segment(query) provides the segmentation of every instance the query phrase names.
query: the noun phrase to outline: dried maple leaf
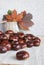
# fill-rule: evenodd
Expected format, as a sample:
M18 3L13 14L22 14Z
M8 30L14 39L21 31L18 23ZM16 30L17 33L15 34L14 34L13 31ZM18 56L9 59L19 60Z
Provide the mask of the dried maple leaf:
M11 15L6 15L6 19L10 21L12 21L12 19Z
M25 15L23 19L24 20L26 21L27 19L28 21L32 19L33 17L31 13L29 13Z
M14 21L15 18L16 20L17 15L17 11L15 10L14 9L11 15Z
M24 30L28 30L30 26L31 27L34 23L31 21L23 21L22 19L22 21L18 23L19 27Z
M17 15L16 20L17 21L21 21L23 17L23 13L21 13Z

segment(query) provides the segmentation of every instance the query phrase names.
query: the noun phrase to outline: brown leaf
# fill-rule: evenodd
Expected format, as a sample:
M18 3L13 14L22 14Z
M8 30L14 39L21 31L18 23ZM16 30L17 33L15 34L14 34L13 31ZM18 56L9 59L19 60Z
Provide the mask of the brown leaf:
M27 20L29 21L30 20L33 18L31 13L29 13L25 15L23 19L24 21Z

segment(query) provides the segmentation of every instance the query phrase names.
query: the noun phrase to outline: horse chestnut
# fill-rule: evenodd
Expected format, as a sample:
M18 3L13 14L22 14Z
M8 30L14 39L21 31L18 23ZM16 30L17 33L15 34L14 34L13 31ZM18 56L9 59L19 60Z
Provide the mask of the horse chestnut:
M25 51L20 51L16 53L16 58L19 60L23 60L29 58L29 53Z

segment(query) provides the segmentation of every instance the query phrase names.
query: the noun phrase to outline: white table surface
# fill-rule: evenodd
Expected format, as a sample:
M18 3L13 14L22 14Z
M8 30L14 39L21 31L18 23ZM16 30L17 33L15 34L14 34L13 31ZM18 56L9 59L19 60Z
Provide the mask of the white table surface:
M15 58L16 52L19 52L17 51L8 51L7 53L1 54L0 55L0 64L13 64L26 65L44 65L44 37L40 37L41 41L41 43L39 47L35 47L22 49L23 50L25 50L29 52L30 53L30 57L26 60L24 60L20 61ZM20 51L20 50L19 49L19 51Z

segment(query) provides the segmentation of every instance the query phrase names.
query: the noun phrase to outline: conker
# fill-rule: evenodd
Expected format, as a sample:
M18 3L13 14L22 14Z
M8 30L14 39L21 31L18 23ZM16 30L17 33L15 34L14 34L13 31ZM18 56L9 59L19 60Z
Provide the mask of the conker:
M29 41L25 44L27 44L27 47L33 47L33 45L34 45L32 41Z
M4 53L7 52L7 47L5 46L0 45L0 53Z
M12 46L12 50L18 51L17 50L21 49L21 48L20 44L13 44Z
M18 41L18 36L16 35L10 35L9 40Z
M34 46L39 46L41 41L40 38L36 37L35 38L33 41Z
M21 44L20 43L21 49L28 47L27 46L27 44L25 43Z
M11 30L9 30L4 33L9 34L15 33Z
M26 36L28 40L36 38L35 37L35 36L31 34L26 34Z
M19 39L20 37L21 39L24 38L24 33L22 32L18 32Z
M26 43L25 42L25 40L24 39L20 39L18 40L20 44Z
M8 49L6 50L11 50L11 45L9 41L7 40L3 40L1 44L1 45L6 47Z
M30 55L29 54L27 51L20 51L16 53L16 58L19 60L23 60L29 58Z

